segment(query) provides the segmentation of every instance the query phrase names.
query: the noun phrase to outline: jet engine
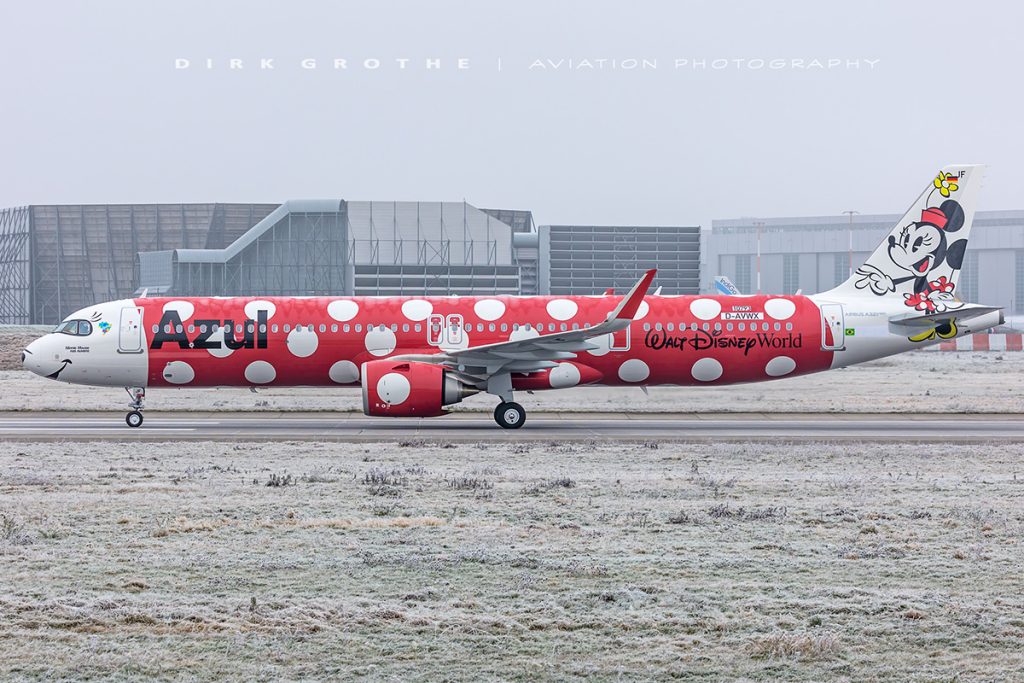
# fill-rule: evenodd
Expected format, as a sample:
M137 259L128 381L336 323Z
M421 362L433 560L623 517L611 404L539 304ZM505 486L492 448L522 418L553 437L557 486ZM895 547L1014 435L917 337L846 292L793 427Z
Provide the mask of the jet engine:
M422 362L394 360L376 360L361 364L361 378L364 414L374 416L415 417L429 417L442 415L449 412L444 408L480 391L460 381L442 366Z

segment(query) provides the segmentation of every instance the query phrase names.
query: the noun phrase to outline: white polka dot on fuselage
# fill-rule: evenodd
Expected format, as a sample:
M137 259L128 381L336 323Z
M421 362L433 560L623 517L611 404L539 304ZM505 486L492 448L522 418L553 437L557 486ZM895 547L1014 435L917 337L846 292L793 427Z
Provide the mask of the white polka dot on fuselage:
M791 358L787 356L780 356L771 359L766 365L765 370L766 374L773 377L778 377L786 375L792 372L796 367L796 362Z
M353 383L359 380L359 369L353 362L346 360L341 360L333 364L329 371L329 376L332 381L341 384Z
M766 301L764 307L765 313L769 316L777 320L785 320L789 318L795 313L796 307L792 300L777 298Z
M613 334L606 334L590 338L586 340L588 344L595 345L597 348L587 350L588 353L594 356L603 356L609 353L613 338Z
M495 321L502 317L506 311L506 306L502 301L495 299L482 299L474 303L474 313L480 318L485 321Z
M533 338L540 336L539 332L535 329L532 328L528 329L525 327L521 327L517 330L513 330L509 337L509 341L516 341Z
M364 341L365 347L373 356L385 356L393 352L397 344L396 334L389 328L378 325L366 333Z
M297 357L304 358L312 355L316 350L318 346L318 337L315 331L308 325L303 325L301 328L298 326L289 332L286 341L286 345L290 353Z
M232 354L234 350L226 345L225 340L226 334L226 328L222 326L210 334L207 341L212 344L219 345L215 348L211 348L205 349L213 356L219 358L226 358Z
M259 360L251 362L245 369L244 374L246 380L253 384L265 384L273 381L276 377L276 370L269 362Z
M629 359L620 365L618 372L618 376L622 381L631 382L641 382L647 379L650 374L649 366L643 361L639 359Z
M709 382L718 379L723 373L723 368L720 362L712 358L701 358L695 362L691 369L691 375L697 380L703 382Z
M254 300L245 304L244 309L245 316L249 319L254 320L258 320L258 315L261 310L266 312L266 316L267 320L271 319L276 312L276 305L272 302L264 300Z
M183 361L172 361L167 363L163 371L163 377L168 383L180 385L190 383L195 377L195 371L189 364Z
M188 320L193 316L195 308L193 304L188 301L177 300L165 303L162 310L165 313L169 311L173 311L177 313L180 320L184 322Z
M356 302L349 300L336 300L330 302L327 307L327 311L331 318L340 322L347 322L353 319L359 313L359 307Z
M578 311L578 306L574 301L567 299L553 299L546 304L546 310L549 316L560 321L565 321L570 319L576 315Z
M403 315L408 319L415 322L426 320L430 316L433 311L431 302L423 299L414 299L403 302L401 308Z
M721 312L721 305L717 300L711 299L704 298L695 300L690 303L690 310L693 315L699 319L704 320L710 320L718 316Z
M634 316L634 320L640 320L644 318L649 312L649 304L645 301L641 301L638 307L636 315Z

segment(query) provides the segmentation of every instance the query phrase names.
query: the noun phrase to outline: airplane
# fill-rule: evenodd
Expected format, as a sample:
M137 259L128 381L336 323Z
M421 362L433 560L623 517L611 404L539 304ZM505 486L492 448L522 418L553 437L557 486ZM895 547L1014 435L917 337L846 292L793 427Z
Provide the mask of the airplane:
M36 375L73 384L125 387L131 399L125 421L131 427L141 426L146 388L309 386L360 387L365 415L426 418L446 414L451 406L481 392L498 399L494 421L506 430L523 427L527 414L513 394L578 386L718 385L772 380L854 365L988 329L1003 323L1002 309L960 301L956 288L983 170L975 164L943 167L883 242L845 283L816 295L648 295L656 270L648 270L623 297L609 293L593 296L353 297L349 296L140 298L108 302L78 310L23 351L23 365Z
M723 295L737 295L741 294L740 290L736 287L728 277L723 275L720 275L715 277L713 281L716 291Z

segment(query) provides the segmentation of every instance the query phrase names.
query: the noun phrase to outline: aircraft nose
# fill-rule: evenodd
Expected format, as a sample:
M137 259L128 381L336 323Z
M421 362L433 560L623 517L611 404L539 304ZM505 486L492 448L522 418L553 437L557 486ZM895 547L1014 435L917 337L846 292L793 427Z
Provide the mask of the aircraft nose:
M40 344L40 340L36 340L29 344L22 352L22 362L24 368L38 375L45 376L41 365Z

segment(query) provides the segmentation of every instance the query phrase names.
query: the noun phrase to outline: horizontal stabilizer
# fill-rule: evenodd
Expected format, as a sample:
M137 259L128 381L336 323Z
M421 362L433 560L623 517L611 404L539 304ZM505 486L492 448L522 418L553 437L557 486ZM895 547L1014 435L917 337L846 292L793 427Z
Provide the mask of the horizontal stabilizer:
M890 324L895 326L914 329L924 329L933 328L945 324L950 321L960 321L967 320L991 313L1001 311L1001 308L974 304L966 304L961 307L940 313L936 312L920 314L916 313L905 314L889 318Z

